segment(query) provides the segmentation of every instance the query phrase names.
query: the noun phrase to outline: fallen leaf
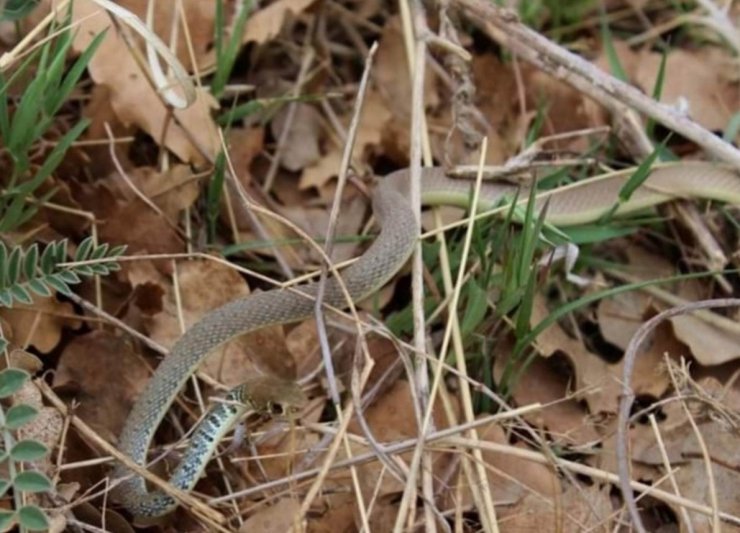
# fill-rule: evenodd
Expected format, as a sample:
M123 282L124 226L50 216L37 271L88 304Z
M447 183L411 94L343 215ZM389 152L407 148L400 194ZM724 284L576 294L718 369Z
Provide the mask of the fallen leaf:
M517 382L511 396L516 400L516 405L523 406L541 402L543 407L523 415L524 419L546 432L555 444L561 446L582 446L592 444L601 439L595 429L589 412L582 403L570 397L572 392L569 388L572 380L572 371L559 357L554 356L546 359L536 359L529 366L527 370ZM499 382L506 366L507 358L498 356L494 360L494 376ZM504 347L500 354L512 352Z
M79 25L75 36L74 47L79 53L88 46L94 37L107 29L107 34L89 64L88 69L93 80L108 87L113 108L123 124L135 124L157 141L163 138L162 144L186 163L202 164L207 159L213 160L219 148L219 140L216 127L210 112L218 106L217 102L204 88L196 87L196 100L189 108L173 110L177 121L172 120L170 113L149 82L116 29L111 26L111 21L106 11L90 0L80 0L74 3L73 22ZM141 17L143 12L134 11Z
M280 162L283 167L292 172L296 172L315 163L320 157L320 143L322 135L322 116L314 106L301 102L296 102L292 104L295 108L292 122L288 125L287 120L289 115L290 106L283 107L272 120L270 124L273 136L278 139L283 138L285 127L290 128L285 137Z
M382 96L386 106L396 118L408 122L411 115L411 99L412 87L400 15L394 15L387 19L383 29L375 59L375 64L372 74L375 80L375 86ZM424 102L426 106L433 108L439 104L439 97L435 89L435 78L430 69L426 69L426 74L424 86Z
M417 436L418 432L417 415L409 383L403 380L398 380L380 396L364 412L366 423L377 442L391 442ZM374 494L381 495L403 492L403 485L397 479L388 473L385 466L379 461L359 467L362 490L369 497ZM448 421L439 398L434 406L432 417L436 428L441 429L448 427ZM444 468L451 459L446 454L432 453L435 470ZM364 435L360 424L356 419L350 422L349 431L359 435ZM455 416L459 416L459 405L453 405ZM368 450L364 446L357 450L357 454ZM406 460L410 460L410 453L401 454ZM339 477L332 479L341 479L342 474L338 474Z
M58 301L55 296L45 297L35 296L32 305L15 303L12 309L0 308L0 317L10 326L10 332L5 331L5 337L12 340L14 346L26 348L33 345L39 352L47 354L53 350L60 342L64 326L75 330L81 323L74 312L74 308L70 303Z
M278 0L252 14L248 19L242 43L254 42L261 44L273 39L280 31L286 18L291 15L297 15L304 11L313 4L316 0Z
M528 494L512 508L503 508L499 524L503 531L518 533L532 532L545 533L567 531L608 530L614 527L613 511L608 488L600 488L596 485L589 487L568 487L561 494L549 499L536 494Z
M169 284L165 287L166 293L163 303L163 311L150 318L149 329L151 338L166 347L171 347L187 328L204 316L207 312L233 300L248 295L249 290L243 278L234 270L214 261L196 260L181 263L178 267L179 284L183 325L181 326L173 287ZM201 371L229 387L236 386L264 369L277 376L291 379L295 377L295 364L286 347L282 325L261 329L250 334L241 336L227 343L208 356L201 366Z
M261 153L264 148L264 140L265 132L263 127L253 127L249 128L233 128L228 131L227 136L227 142L229 158L238 179L243 187L248 188L252 181L252 175L250 169L253 160Z
M664 77L660 99L662 103L673 106L681 106L682 99L688 106L688 115L707 129L721 132L726 128L733 110L737 109L740 94L737 84L732 84L725 76L726 68L722 53L712 53L720 51L708 49L690 50L675 48L667 54ZM663 58L662 54L646 50L640 54L634 82L648 94L652 94ZM724 54L724 60L730 59Z
M139 395L150 376L150 371L131 343L104 330L97 330L74 338L65 348L60 358L53 382L54 388L63 388L69 391L80 404L75 414L80 417L110 442L115 442L135 399Z
M558 477L553 471L552 467L525 460L508 454L487 450L483 450L482 455L486 468L488 483L494 501L514 504L527 494L532 492L542 498L552 498L559 494L562 489ZM459 505L465 509L473 505L474 501L468 485L468 481L460 468L456 474L457 483L446 492L445 507L449 508ZM477 430L479 439L483 442L509 445L509 441L504 431L499 424L491 423L481 427ZM462 483L462 499L458 499L457 495L460 488L456 485Z
M262 508L243 522L239 529L240 533L270 533L280 531L284 531L299 530L305 527L305 524L296 523L301 505L300 500L288 497L279 499L275 504Z
M681 315L669 319L673 327L673 331L678 339L689 347L693 356L701 364L705 366L719 365L740 358L740 332L720 327L707 321L696 315Z
M331 212L324 208L313 209L302 206L285 207L280 210L283 215L304 230L307 235L314 237L325 236L330 220ZM344 203L341 214L337 220L335 228L335 235L339 237L350 237L360 234L365 221L367 200L359 195ZM357 243L351 242L336 242L333 247L332 259L335 263L350 259L357 254ZM323 265L323 260L314 247L307 245L301 248L304 252L304 260L309 263ZM322 242L319 246L322 250L326 247Z

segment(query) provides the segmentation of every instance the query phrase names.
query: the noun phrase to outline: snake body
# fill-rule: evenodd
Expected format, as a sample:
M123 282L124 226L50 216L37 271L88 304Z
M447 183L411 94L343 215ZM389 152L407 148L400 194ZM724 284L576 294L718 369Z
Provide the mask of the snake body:
M235 337L267 326L298 321L313 316L317 283L310 283L293 290L274 290L250 295L211 311L184 333L158 368L135 404L125 424L119 440L119 449L141 465L146 465L147 452L154 433L180 390L207 354ZM373 197L373 210L381 229L377 238L360 259L342 272L343 279L351 298L356 301L369 296L385 284L408 260L419 234L419 225L407 197L409 170L400 170L382 179ZM701 197L740 205L740 176L732 170L703 163L684 163L654 169L640 188L619 206L615 214L627 214L677 198ZM596 221L614 206L620 190L632 172L617 172L599 179L581 182L548 193L547 221L557 226L566 226ZM182 490L189 490L193 487L220 439L243 410L230 403L220 405L208 414L191 439L191 446L172 476L171 483ZM166 513L176 506L176 500L159 491L148 492L143 479L121 466L114 473L114 478L125 478L115 488L114 497L137 516L156 516ZM260 377L229 392L230 399L262 412L275 405L289 408L302 402L301 392L296 385L265 386ZM422 171L422 201L426 204L468 205L471 182L448 178L442 168L427 168ZM518 187L505 183L482 183L478 211L494 208L503 199L512 197ZM346 307L345 296L337 280L329 278L325 286L324 303L336 307ZM545 198L537 198L538 207L544 204ZM519 198L527 198L526 192L520 192Z

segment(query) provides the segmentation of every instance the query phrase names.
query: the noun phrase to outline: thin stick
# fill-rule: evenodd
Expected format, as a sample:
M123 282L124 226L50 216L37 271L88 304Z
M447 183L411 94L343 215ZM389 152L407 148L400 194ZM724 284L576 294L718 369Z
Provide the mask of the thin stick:
M629 416L635 395L630 385L639 348L650 333L666 319L701 309L736 306L740 305L740 298L729 298L725 299L717 299L694 302L665 310L644 323L635 333L629 343L625 352L623 363L622 388L618 414L616 450L620 489L636 530L641 533L646 531L640 517L630 479L630 473L628 452L627 435L629 424Z
M581 90L587 85L595 87L601 94L628 106L695 142L715 158L722 160L740 170L740 151L699 125L691 119L673 108L656 101L636 88L606 73L588 61L549 40L520 22L514 12L497 6L485 0L454 0L459 7L470 16L473 21L480 20L490 24L502 34L495 37L503 42L513 51L521 57Z

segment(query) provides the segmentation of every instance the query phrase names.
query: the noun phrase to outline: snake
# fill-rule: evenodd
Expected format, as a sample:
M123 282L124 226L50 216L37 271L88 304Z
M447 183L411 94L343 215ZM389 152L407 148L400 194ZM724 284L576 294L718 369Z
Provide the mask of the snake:
M299 321L313 316L319 282L311 282L289 290L283 288L254 293L230 302L207 313L180 337L158 367L135 402L125 423L118 441L119 450L141 466L147 465L147 453L154 434L179 392L207 354L237 336L269 326ZM679 198L698 198L740 205L740 176L736 170L708 163L685 162L678 164L654 167L639 187L619 201L620 193L636 170L618 171L544 192L535 197L537 210L541 208L547 223L561 227L597 222L607 213L617 216L627 215ZM381 178L372 199L373 212L380 229L376 238L361 257L341 273L348 296L355 302L367 298L389 281L407 262L419 237L420 225L409 200L410 169L401 169ZM169 483L183 491L192 490L223 436L246 410L279 415L297 411L305 402L305 395L296 383L262 375L247 381L228 392L225 401L216 404L195 429L190 439L190 444L170 478ZM148 491L144 479L121 464L112 474L116 483L112 496L136 517L157 517L172 511L178 504L176 499L161 490ZM430 167L421 170L422 204L468 206L471 198L470 181L449 178L442 167ZM482 182L479 188L477 212L494 209L517 195L527 201L526 187L503 182ZM336 278L327 278L322 302L338 309L348 306L344 289Z

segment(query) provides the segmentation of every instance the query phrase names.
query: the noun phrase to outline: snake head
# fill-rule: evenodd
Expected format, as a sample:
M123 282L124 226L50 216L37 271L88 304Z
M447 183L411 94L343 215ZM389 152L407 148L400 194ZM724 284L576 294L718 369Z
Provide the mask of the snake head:
M307 398L297 383L279 378L265 375L246 381L242 386L245 403L259 413L284 418L292 418L307 404Z

